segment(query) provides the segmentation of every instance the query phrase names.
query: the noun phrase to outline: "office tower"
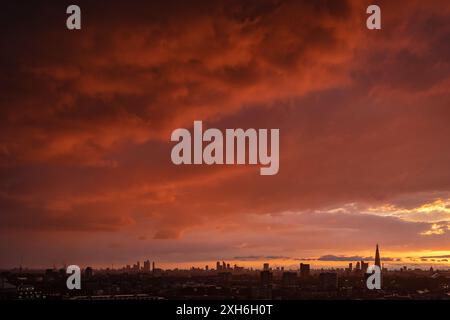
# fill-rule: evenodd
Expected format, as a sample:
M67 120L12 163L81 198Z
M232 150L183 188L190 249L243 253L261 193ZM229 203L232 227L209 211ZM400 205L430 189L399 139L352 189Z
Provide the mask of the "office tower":
M219 261L217 261L216 264L216 269L217 271L221 270L221 266Z
M381 260L379 251L379 247L377 243L376 248L375 261L375 265L379 267L381 271L382 266L381 265Z
M360 271L361 269L360 263L359 260L356 264L355 272L356 271Z
M264 271L269 271L269 263L264 263L263 268Z
M205 267L206 272L207 271L209 270L209 266L207 264Z
M153 260L152 265L152 271L155 271L155 263Z
M349 272L352 272L353 270L353 264L351 263L349 263L349 269L348 267Z
M361 268L362 272L366 273L365 272L367 271L368 267L368 263L365 263L362 259L361 264Z
M302 263L300 265L300 277L304 278L309 277L310 273L310 264L306 264Z
M226 264L223 260L222 262L222 269L225 270L226 270Z
M145 272L150 272L150 262L151 261L148 260L144 261L144 266L143 268Z

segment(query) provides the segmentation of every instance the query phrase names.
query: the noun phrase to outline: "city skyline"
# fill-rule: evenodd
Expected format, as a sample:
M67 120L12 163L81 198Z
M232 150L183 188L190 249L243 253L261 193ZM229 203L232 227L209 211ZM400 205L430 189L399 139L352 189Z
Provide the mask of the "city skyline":
M381 268L392 269L400 269L409 268L427 270L430 268L438 270L450 270L450 265L447 264L449 256L440 256L439 259L422 257L420 259L409 257L409 262L398 258L396 259L389 257L381 257L379 248L379 244L376 244L375 255L371 256L350 256L328 255L318 258L294 258L270 256L250 257L243 257L228 259L221 259L214 262L208 261L209 262L201 261L193 263L172 263L158 262L158 269L155 266L157 262L151 259L137 260L137 263L130 263L122 266L112 263L108 265L97 266L89 264L80 267L84 268L89 268L93 267L100 270L114 270L130 272L149 272L156 269L161 270L169 270L173 269L188 270L193 268L207 271L234 270L243 268L250 269L259 270L258 266L263 265L263 269L272 264L274 269L289 270L301 270L301 265L306 265L313 270L336 270L354 266L355 269L360 269L365 263L368 265L373 264ZM6 270L18 270L47 269L47 267L35 268L29 268L22 263L17 267L3 268ZM69 264L65 262L58 264L53 264L52 269L66 268ZM418 259L421 263L412 263ZM288 264L286 261L292 261Z
M197 300L224 299L243 300L247 299L258 300L273 299L277 300L328 299L351 300L355 299L378 300L416 300L431 299L448 300L450 296L448 291L450 283L450 268L443 270L431 267L427 270L412 269L405 266L395 269L390 269L385 267L378 243L373 261L358 261L354 265L351 261L346 268L316 269L308 263L300 262L294 270L273 266L266 261L258 268L247 268L232 264L227 261L217 261L215 267L211 268L207 265L201 268L179 269L168 270L157 267L154 261L147 260L120 268L96 269L89 267L81 269L77 266L66 266L60 269L54 267L43 270L10 270L0 272L0 300L87 300L91 301L106 300L112 301L123 300ZM79 286L74 290L72 286L73 276L68 274L71 269L78 270ZM380 268L373 270L374 265Z

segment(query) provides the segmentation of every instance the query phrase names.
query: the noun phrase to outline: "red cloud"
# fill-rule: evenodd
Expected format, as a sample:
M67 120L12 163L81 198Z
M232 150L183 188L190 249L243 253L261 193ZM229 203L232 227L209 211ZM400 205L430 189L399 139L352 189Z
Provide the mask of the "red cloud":
M290 241L296 229L282 224L253 223L247 218L291 212L322 211L317 217L304 214L292 224L302 228L303 245L319 251L333 241L347 251L355 241L344 237L349 229L358 234L378 228L390 231L389 244L398 249L412 241L411 248L442 249L448 233L423 238L420 234L431 228L427 222L414 223L382 217L326 215L323 210L348 204L379 205L410 197L439 193L445 199L450 189L449 119L450 47L449 4L443 1L421 2L412 0L405 9L403 4L382 2L383 30L374 32L365 29L365 6L359 1L317 1L193 2L170 1L129 6L110 4L106 9L90 2L80 4L87 18L80 33L69 33L57 24L64 9L42 7L30 9L12 3L4 9L11 18L20 15L21 19L11 22L11 30L0 31L6 45L1 53L0 139L0 226L11 238L20 237L22 230L44 233L50 239L55 231L64 232L66 242L77 238L73 232L88 232L86 239L102 238L130 243L143 234L170 251L181 245L200 252L205 243L188 243L193 231L217 238L226 228L235 228L232 238L216 245L239 248L241 243L248 243L275 253L269 239L259 239L267 227L278 230L277 236ZM256 167L175 167L170 160L170 131L191 125L194 120L203 120L205 126L224 128L280 128L280 173L273 177L259 177ZM373 230L373 242L383 235ZM205 249L204 259L214 250ZM366 221L374 224L367 230ZM257 240L247 239L248 233Z

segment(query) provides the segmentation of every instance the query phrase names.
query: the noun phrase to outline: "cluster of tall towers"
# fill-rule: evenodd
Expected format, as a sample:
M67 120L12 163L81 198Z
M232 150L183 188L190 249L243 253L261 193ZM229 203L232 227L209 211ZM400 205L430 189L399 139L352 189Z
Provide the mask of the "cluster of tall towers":
M154 271L155 269L155 264L154 260L151 264L150 260L147 260L143 262L143 267L141 267L141 264L138 260L136 264L133 264L133 266L127 265L125 269L128 271L133 271L138 272L142 271L147 272Z
M353 269L353 264L349 262L349 266L347 270L351 272L351 271L355 271L357 272L361 271L364 273L366 272L369 266L369 264L368 262L364 262L364 260L361 260L356 263L355 269ZM379 246L377 243L376 248L374 265L378 266L380 269L381 270L382 270L382 266L380 254L379 250Z

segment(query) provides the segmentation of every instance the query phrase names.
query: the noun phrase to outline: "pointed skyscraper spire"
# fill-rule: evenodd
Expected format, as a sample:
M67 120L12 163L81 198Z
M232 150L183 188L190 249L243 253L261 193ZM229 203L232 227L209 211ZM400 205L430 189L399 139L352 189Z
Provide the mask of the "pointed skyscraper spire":
M375 265L379 267L381 270L381 261L379 251L379 247L377 243L376 248L375 261Z

